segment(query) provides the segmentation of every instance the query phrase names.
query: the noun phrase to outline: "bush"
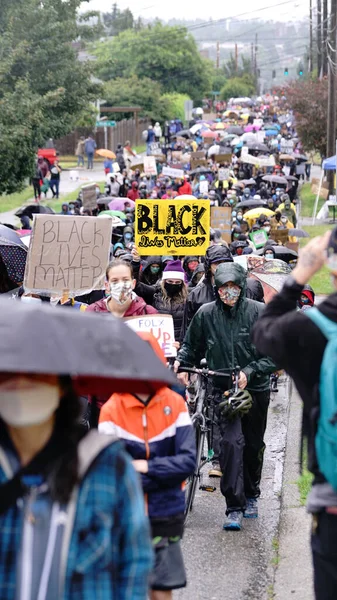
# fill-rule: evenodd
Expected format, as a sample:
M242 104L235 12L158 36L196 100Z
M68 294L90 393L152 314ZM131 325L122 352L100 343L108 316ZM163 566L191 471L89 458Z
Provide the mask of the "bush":
M221 90L221 99L226 100L237 97L248 97L252 96L255 92L255 87L253 81L249 77L245 76L241 78L237 77L229 79L227 81Z
M178 118L185 122L185 111L184 107L185 101L190 100L190 98L188 95L176 93L165 93L161 98L161 100L164 104L163 108L165 112L167 120Z

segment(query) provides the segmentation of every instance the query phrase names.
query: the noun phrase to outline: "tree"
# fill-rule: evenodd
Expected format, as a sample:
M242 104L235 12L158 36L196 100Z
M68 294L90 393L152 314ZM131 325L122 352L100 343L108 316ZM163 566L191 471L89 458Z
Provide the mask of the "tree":
M27 177L27 168L32 166L37 147L50 137L57 138L70 132L82 112L86 110L88 103L97 97L97 88L91 83L89 66L79 62L70 41L79 39L82 24L77 22L77 11L81 0L17 0L14 4L9 0L3 0L0 13L0 96L1 116L0 151L2 156L13 157L13 142L18 143L21 138L21 149L17 148L16 165L1 173L1 191L13 191L13 169L18 188Z
M292 81L285 89L278 92L280 96L285 95L286 97L288 106L293 109L296 119L296 129L305 150L306 151L319 151L322 157L326 156L327 134L327 117L328 95L328 82L326 78L321 79L307 80L300 79Z
M236 67L236 61L231 53L230 59L224 64L223 70L226 77L229 78L241 77L245 75L252 75L253 69L252 61L248 58L244 56L241 56L241 65L240 61Z
M246 76L241 78L237 77L229 79L227 81L221 90L221 97L223 100L227 100L233 97L251 97L255 92L255 87L252 81Z
M112 7L112 13L105 13L103 16L103 20L107 28L110 35L115 36L124 31L129 29L133 29L135 25L133 14L129 8L121 11L118 7L117 3L114 3ZM138 20L137 22L139 27L140 20Z
M211 63L201 57L194 39L185 28L165 26L158 22L138 31L131 30L125 31L113 39L95 45L94 54L98 57L95 65L97 76L105 80L110 80L116 77L129 77L136 74L140 79L145 77L157 80L166 92L188 93L194 100L200 100L206 92L210 90L212 69Z
M103 89L103 95L108 105L121 106L140 106L142 110L139 116L148 117L151 119L160 121L166 118L165 102L161 101L161 88L160 84L148 78L140 79L135 75L127 78L117 78L105 83ZM116 119L129 118L130 114L120 114L115 116Z

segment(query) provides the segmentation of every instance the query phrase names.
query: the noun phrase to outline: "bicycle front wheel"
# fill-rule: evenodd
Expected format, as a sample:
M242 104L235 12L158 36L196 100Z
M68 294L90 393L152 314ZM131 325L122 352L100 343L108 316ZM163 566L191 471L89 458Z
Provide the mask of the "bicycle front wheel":
M195 424L196 444L196 464L194 472L187 481L186 491L185 512L185 523L190 512L193 508L194 501L198 483L199 483L200 479L200 471L202 459L204 445L205 439L205 431L202 431L201 427L199 423Z

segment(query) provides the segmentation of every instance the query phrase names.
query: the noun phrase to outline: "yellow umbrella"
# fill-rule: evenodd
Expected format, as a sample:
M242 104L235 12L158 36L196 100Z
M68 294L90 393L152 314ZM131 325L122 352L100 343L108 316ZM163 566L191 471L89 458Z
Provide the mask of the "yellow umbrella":
M219 122L218 124L217 122L215 129L218 130L224 130L225 128L225 124L221 122Z
M251 227L254 221L259 218L260 214L268 217L272 216L276 213L275 212L267 208L263 207L259 208L251 209L244 214L244 218L248 221L250 227Z
M113 159L117 158L116 157L115 153L110 150L106 149L100 149L96 151L96 154L102 157Z

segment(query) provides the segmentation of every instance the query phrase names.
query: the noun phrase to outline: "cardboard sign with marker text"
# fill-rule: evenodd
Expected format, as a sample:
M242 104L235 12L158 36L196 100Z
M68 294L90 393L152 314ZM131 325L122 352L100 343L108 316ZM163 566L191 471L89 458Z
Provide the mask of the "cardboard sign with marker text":
M222 239L228 243L231 243L231 232L232 224L231 215L232 209L229 207L211 207L211 224L212 228L221 230Z
M108 217L101 217L69 216L46 214L37 214L34 219L33 228L26 266L24 282L25 291L32 293L48 293L62 295L65 291L71 296L81 295L95 289L104 289L105 273L109 258L112 228L112 219Z
M171 315L159 314L149 314L151 315L138 316L125 318L124 321L127 325L137 333L142 332L152 333L157 340L164 353L165 357L176 357L177 351L173 344L175 340L174 331L173 319Z
M96 184L87 184L87 185L81 187L82 196L82 200L83 208L90 210L98 209L97 208L97 201Z
M209 244L210 226L210 200L168 200L164 201L160 200L137 200L135 215L135 242L140 255L195 255L199 256L204 255Z
M156 176L157 174L156 161L154 156L145 156L144 159L144 172L146 176Z

